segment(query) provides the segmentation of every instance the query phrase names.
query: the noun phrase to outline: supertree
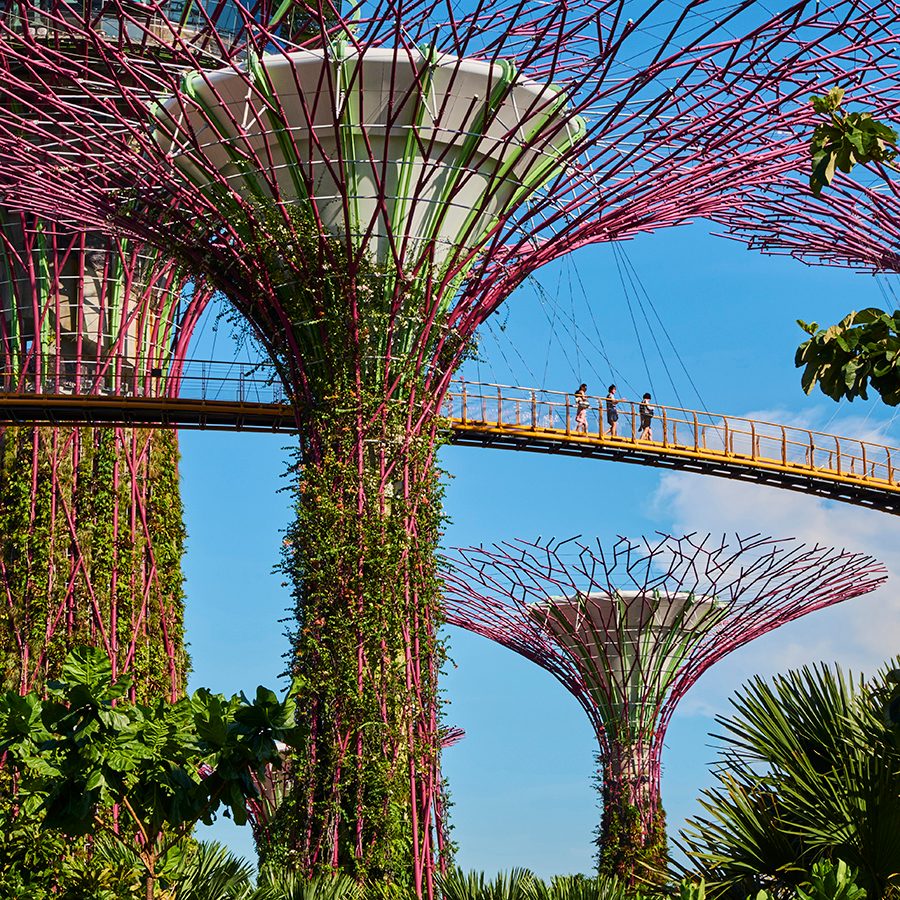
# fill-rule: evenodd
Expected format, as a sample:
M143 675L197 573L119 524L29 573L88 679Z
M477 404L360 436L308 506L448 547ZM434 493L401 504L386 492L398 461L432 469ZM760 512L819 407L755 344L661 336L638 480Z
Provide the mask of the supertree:
M176 433L118 428L28 428L6 426L0 431L0 578L6 601L0 644L4 683L27 692L56 674L68 648L79 643L97 644L108 652L114 675L127 670L134 678L133 694L141 699L179 695L183 690L189 664L182 636L183 602L181 563L184 542ZM186 289L185 273L157 251L117 237L59 225L26 212L0 208L0 389L8 393L50 393L154 396L179 390L182 363L194 328L211 295L200 286ZM201 16L190 4L169 3L163 20L146 21L149 30L140 41L122 41L122 20L107 17L96 3L91 12L96 38L115 43L122 53L175 60L163 36L175 33L215 61L242 53L240 24L226 2ZM16 10L5 9L6 21L17 28L32 28L34 37L53 51L63 67L75 56L86 66L102 64L87 45L67 42L44 29L39 15L18 19ZM20 78L34 74L25 66L15 66Z
M244 54L218 53L214 23L205 23L201 45L164 21L165 4L112 0L90 15L67 4L11 3L4 23L0 134L6 201L82 227L118 232L159 248L225 294L272 357L293 400L301 439L296 524L287 536L284 566L295 583L294 669L305 678L310 745L292 765L295 780L269 858L279 845L304 872L337 867L426 889L443 834L435 812L439 794L436 624L439 612L435 551L440 531L440 487L434 463L442 395L480 325L531 271L585 244L620 239L711 213L740 188L780 171L777 151L751 151L809 96L859 72L863 51L888 42L892 5L789 3L772 13L750 1L719 9L713 23L700 1L677 8L665 0L477 3L465 11L444 0L337 7L326 0L250 10L234 5ZM89 61L60 60L59 42L89 47ZM129 54L123 46L164 43L166 54ZM99 20L115 30L117 42L97 40Z
M174 432L106 428L8 427L0 435L0 575L5 609L0 637L4 685L28 692L56 675L69 648L82 642L101 646L109 655L114 674L127 671L134 676L133 693L143 700L182 693L187 672L187 657L182 637L183 597L181 566L184 534L177 467L177 441ZM77 232L7 211L0 222L0 346L4 392L152 394L177 388L180 361L206 297L182 295L183 277L171 262L138 253L130 242Z
M665 820L660 795L661 755L666 729L679 700L712 664L745 644L794 619L877 588L885 579L885 568L868 556L755 536L729 543L722 537L688 535L633 542L621 537L610 547L573 540L518 541L453 551L446 559L445 590L447 621L495 641L537 663L561 682L586 711L599 743L602 818L598 839L600 871L630 879L651 877L666 858Z

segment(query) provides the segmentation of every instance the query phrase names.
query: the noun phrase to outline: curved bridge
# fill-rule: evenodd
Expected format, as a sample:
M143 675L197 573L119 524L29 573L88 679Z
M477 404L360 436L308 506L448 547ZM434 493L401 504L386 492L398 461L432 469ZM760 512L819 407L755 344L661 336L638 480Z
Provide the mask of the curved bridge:
M574 395L535 389L459 381L453 385L442 410L451 430L450 441L457 444L601 459L689 471L781 487L900 515L900 449L787 425L657 405L649 439L641 439L638 402L619 400L618 434L610 434L600 397L590 397L586 431L577 428ZM180 367L176 397L163 374L130 389L118 382L113 390L106 390L103 379L79 378L77 386L57 379L51 384L19 382L0 394L0 422L20 424L118 425L279 432L295 431L294 416L280 386L265 372L243 373L239 364L190 361Z

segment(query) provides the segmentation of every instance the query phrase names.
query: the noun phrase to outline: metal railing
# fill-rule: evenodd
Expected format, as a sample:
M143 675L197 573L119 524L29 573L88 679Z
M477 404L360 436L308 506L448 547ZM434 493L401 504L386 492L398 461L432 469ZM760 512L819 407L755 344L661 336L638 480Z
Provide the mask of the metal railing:
M827 473L848 481L858 479L886 486L900 486L900 449L868 441L778 423L655 404L649 437L642 440L639 401L624 398L614 404L618 414L617 433L613 434L608 421L605 397L589 396L583 431L577 420L578 407L574 393L457 380L453 383L440 411L456 430L468 431L519 432L586 444L636 449L649 453L690 455L703 459L779 467L796 472ZM254 406L289 403L289 398L272 364L190 359L171 361L165 369L114 357L97 363L76 363L45 356L39 368L43 374L0 372L0 392L19 395L61 395L112 397L125 404L129 397L166 398L240 404L250 417Z
M504 385L458 382L446 397L442 413L464 429L486 428L552 434L563 439L624 446L631 445L652 452L686 452L701 458L764 463L785 468L863 479L889 485L899 485L900 448L789 425L655 404L649 438L642 439L640 400L619 399L615 404L618 420L615 435L609 423L605 398L590 396L584 431L576 421L578 409L574 394Z
M30 360L24 371L0 371L0 391L13 394L36 394L120 397L178 397L189 399L256 404L288 403L287 394L271 363L250 364L246 362L194 359L170 360L165 367L117 356L93 362L83 361L76 362L46 354L38 361Z

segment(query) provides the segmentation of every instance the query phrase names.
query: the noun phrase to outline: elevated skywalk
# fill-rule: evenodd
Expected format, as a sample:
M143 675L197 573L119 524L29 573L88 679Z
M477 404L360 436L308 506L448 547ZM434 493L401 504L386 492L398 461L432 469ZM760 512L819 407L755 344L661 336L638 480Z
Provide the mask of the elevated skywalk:
M618 434L612 434L606 420L603 397L588 397L587 431L578 430L573 394L513 386L455 381L440 412L446 417L452 444L609 460L692 472L781 487L900 515L900 448L778 423L657 405L649 439L641 439L638 401L619 400ZM242 372L239 364L187 360L180 366L177 381L156 372L139 383L101 377L72 379L21 379L0 385L0 422L19 424L119 425L280 432L296 431L295 418L279 383L267 371Z

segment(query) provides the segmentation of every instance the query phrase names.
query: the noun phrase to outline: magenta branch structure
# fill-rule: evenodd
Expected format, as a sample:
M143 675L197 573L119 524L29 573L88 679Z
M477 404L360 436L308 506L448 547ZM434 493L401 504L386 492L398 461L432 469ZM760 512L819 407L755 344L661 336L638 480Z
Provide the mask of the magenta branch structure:
M220 290L270 354L291 397L301 438L296 526L289 531L284 559L297 602L293 668L304 680L310 744L293 765L284 818L266 830L282 843L262 852L309 873L339 869L432 894L432 873L446 846L440 794L437 624L441 616L435 553L440 535L440 489L434 461L443 395L481 325L532 271L587 244L624 239L727 209L755 185L770 184L794 166L799 143L788 126L809 115L807 98L851 79L876 100L886 89L869 62L892 47L893 3L726 3L711 20L705 2L590 0L456 3L445 0L364 3L186 4L176 22L168 3L109 0L95 7L7 0L0 21L0 201L83 231L94 229L153 248L193 274L204 290Z
M445 560L446 621L488 638L532 660L557 678L585 709L598 740L603 812L598 841L600 871L633 880L650 878L666 857L665 821L660 794L661 756L666 729L678 702L709 666L738 648L801 616L874 590L885 581L886 569L869 556L756 536L728 541L710 536L686 535L633 542L622 537L610 547L578 541L516 541L484 547L454 550Z
M878 165L868 172L861 165L847 175L839 175L819 198L813 197L806 182L798 179L787 179L782 183L763 192L752 192L735 210L718 212L714 217L716 222L727 227L726 235L745 243L752 249L773 255L788 255L808 264L829 264L855 268L874 273L900 273L900 173ZM897 117L896 110L900 108L900 81L896 81L897 90L891 108L874 114L889 124ZM864 101L855 108L869 111L871 107Z

